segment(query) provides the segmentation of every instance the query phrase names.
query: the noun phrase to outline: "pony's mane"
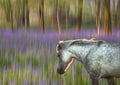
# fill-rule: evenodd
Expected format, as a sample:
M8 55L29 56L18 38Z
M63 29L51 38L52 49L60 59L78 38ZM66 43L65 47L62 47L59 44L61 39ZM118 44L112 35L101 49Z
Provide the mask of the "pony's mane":
M68 45L70 46L75 45L82 46L87 45L98 44L98 46L102 45L100 44L106 41L101 40L97 40L89 39L78 39L76 40L75 40Z

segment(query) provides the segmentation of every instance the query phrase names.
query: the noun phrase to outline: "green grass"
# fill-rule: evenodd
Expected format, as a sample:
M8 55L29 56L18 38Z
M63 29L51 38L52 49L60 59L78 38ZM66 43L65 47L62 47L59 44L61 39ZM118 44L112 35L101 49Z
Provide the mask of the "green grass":
M8 53L5 51L3 49L0 58L0 84L3 85L10 85L10 82L12 85L12 81L15 85L23 85L24 83L28 83L28 85L33 85L35 82L35 85L39 85L40 82L43 82L44 84L45 85L53 85L55 81L61 85L71 85L69 84L76 85L84 85L88 84L88 83L87 79L89 78L83 76L81 71L82 67L80 64L75 64L71 67L74 67L76 70L77 75L74 75L74 74L71 69L65 74L66 75L61 76L56 73L56 68L57 60L56 55L54 52L54 56L50 58L48 54L45 54L44 58L43 56L42 58L39 52L36 53L36 57L35 58L31 52L31 55L26 57L24 52L22 53L18 52L15 50L11 50L10 53ZM7 58L4 56L8 56ZM40 47L39 50L40 52Z

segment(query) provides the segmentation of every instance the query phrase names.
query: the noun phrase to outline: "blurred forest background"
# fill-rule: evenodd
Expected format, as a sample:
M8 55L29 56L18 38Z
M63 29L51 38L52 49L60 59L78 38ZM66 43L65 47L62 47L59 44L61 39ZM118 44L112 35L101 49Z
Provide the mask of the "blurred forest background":
M5 29L10 29L14 31L14 30L21 29L40 29L40 31L44 32L48 29L49 30L53 29L57 30L59 34L61 34L61 30L64 29L66 30L73 29L78 32L83 29L89 29L94 28L97 32L98 36L100 32L100 28L104 28L104 33L105 35L109 35L112 33L112 29L113 30L117 31L119 27L120 23L120 0L0 0L0 27Z

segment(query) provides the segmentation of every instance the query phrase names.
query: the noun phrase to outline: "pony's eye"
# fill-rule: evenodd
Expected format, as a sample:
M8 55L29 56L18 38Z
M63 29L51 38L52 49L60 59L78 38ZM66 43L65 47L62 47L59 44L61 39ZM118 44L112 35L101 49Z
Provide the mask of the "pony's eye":
M59 52L57 56L60 57L60 53Z

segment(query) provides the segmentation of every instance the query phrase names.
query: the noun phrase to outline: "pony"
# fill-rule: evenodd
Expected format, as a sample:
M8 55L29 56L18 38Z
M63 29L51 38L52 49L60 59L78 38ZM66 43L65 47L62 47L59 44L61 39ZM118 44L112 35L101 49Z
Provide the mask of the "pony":
M99 81L101 78L106 79L107 79L108 85L116 85L116 83L115 78L119 78L120 76L120 46L115 44L109 43L103 40L89 39L77 39L75 40L71 40L59 41L56 47L56 50L57 56L59 59L58 67L57 68L57 72L60 74L64 74L69 68L74 61L75 60L77 60L81 62L85 68L89 75L91 80L92 85L99 85Z

